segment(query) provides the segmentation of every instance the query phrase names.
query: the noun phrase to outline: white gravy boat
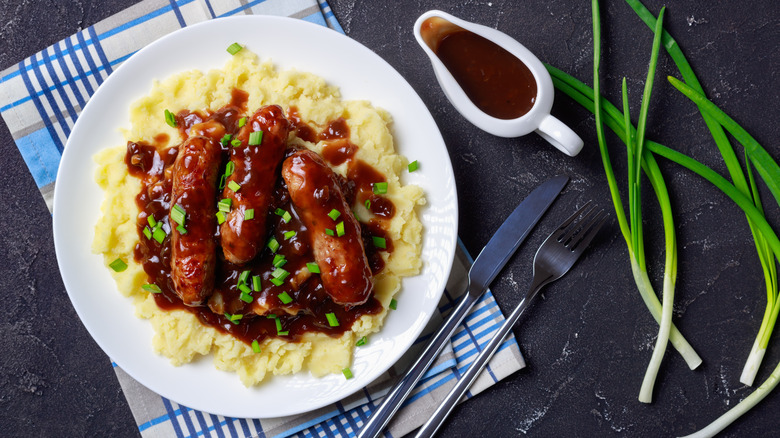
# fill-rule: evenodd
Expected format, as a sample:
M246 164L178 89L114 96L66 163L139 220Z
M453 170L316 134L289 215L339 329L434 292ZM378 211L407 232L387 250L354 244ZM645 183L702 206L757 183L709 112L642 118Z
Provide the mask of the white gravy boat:
M496 136L512 138L536 132L555 147L571 157L577 155L583 147L583 141L574 131L550 114L554 97L554 87L548 71L535 55L517 41L500 31L481 25L468 22L441 11L431 10L420 16L414 24L414 34L418 42L430 59L437 79L446 96L453 105L466 119L479 128ZM530 110L521 116L510 119L497 118L488 114L475 105L455 78L435 52L438 43L444 35L462 30L474 33L498 45L520 60L530 71L536 83L537 94Z

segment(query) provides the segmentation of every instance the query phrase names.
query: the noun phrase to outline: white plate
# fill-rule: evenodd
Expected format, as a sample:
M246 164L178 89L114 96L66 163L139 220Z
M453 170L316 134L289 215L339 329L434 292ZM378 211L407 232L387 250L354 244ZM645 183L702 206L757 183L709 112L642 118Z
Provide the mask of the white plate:
M231 417L264 418L298 414L333 403L363 388L390 367L413 343L433 313L447 281L454 256L457 230L457 197L453 172L445 144L429 112L413 89L391 66L367 48L335 31L296 19L264 16L243 16L209 21L177 31L151 44L130 58L101 85L84 109L72 131L62 157L54 197L54 241L62 278L78 315L99 346L127 373L155 392L191 408ZM156 355L151 348L152 329L148 321L135 318L132 302L120 295L100 256L91 253L90 247L103 193L93 179L96 168L91 156L103 148L124 143L119 127L129 127L129 106L133 101L149 92L153 81L184 70L221 68L228 58L226 47L237 40L265 59L270 58L279 69L293 68L316 74L340 88L344 99L365 99L389 111L394 119L393 131L399 153L420 162L420 171L404 175L404 182L422 186L429 204L420 210L424 229L423 251L424 267L420 276L404 279L399 299L402 304L389 315L381 332L371 337L369 345L357 349L351 369L355 377L347 381L341 374L315 378L307 373L272 377L255 389L242 386L237 375L216 370L210 357L176 368L166 358Z

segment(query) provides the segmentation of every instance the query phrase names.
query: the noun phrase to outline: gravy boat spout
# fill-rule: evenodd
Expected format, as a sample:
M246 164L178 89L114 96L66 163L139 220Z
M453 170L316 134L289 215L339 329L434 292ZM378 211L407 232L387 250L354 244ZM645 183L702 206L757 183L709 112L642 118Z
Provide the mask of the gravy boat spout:
M435 75L443 91L456 110L477 127L496 136L511 138L536 132L551 144L569 156L576 156L583 147L583 140L567 126L550 114L554 98L554 88L550 75L536 56L516 40L498 30L463 20L438 10L431 10L420 16L414 24L414 36L431 61Z

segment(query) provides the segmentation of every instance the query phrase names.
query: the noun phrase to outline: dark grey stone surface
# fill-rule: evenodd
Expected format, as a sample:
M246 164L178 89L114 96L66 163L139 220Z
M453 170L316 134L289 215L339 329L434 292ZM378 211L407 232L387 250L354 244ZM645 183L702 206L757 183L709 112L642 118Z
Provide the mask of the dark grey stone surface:
M752 392L738 381L742 366L761 322L765 304L763 277L744 216L732 202L707 182L672 163L659 159L672 195L678 237L679 268L674 321L705 360L701 368L692 372L670 347L658 377L653 405L640 404L636 397L658 331L632 281L626 248L614 219L590 253L567 276L547 288L515 330L529 366L455 410L441 436L674 436L699 430ZM537 183L562 172L571 176L571 183L492 288L502 309L511 309L530 282L531 258L544 236L577 206L590 199L612 209L595 137L594 118L559 92L552 112L582 135L587 146L577 158L566 158L534 135L504 140L476 130L457 113L442 95L427 61L410 32L415 19L426 10L437 8L496 28L518 39L542 59L591 84L593 74L590 2L558 1L416 1L368 2L333 0L330 4L348 35L377 52L405 77L428 105L448 146L459 188L460 234L469 251L477 253L512 209ZM135 425L107 358L88 335L71 306L57 271L49 214L5 126L0 131L2 150L0 286L0 435L8 436L137 436ZM775 157L780 156L778 71L780 67L780 11L773 0L713 2L703 1L672 2L665 25L683 48L710 97L740 123ZM0 69L5 67L133 3L121 0L23 1L0 3ZM637 115L653 36L622 1L604 1L602 7L604 55L602 73L607 98L618 104L620 78L627 76L632 113ZM662 52L649 118L648 137L688 154L723 173L724 167L696 108L667 83L664 76L677 74L673 62ZM722 434L731 437L777 435L780 395L773 393ZM664 267L660 214L650 191L645 190L645 218L650 276L660 286ZM621 187L625 187L625 152L614 136L608 138ZM780 360L774 340L756 381L764 381ZM763 191L771 223L778 224L778 210L767 190ZM649 0L646 5L656 14L662 2Z

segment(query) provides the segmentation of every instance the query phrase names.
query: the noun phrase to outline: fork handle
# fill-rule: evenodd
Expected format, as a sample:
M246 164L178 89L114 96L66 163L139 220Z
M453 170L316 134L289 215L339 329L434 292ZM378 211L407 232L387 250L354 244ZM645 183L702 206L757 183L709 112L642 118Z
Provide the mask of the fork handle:
M358 438L376 438L380 435L392 417L413 389L422 376L440 353L466 315L480 297L467 290L458 306L454 309L445 323L439 330L425 350L385 397L382 403L371 415L366 423L359 432Z
M521 315L541 288L550 281L550 277L537 279L535 275L532 284L525 296L512 313L505 321L493 337L458 381L455 386L448 394L429 420L423 425L414 438L431 438L440 427L456 405L471 386L492 357Z

